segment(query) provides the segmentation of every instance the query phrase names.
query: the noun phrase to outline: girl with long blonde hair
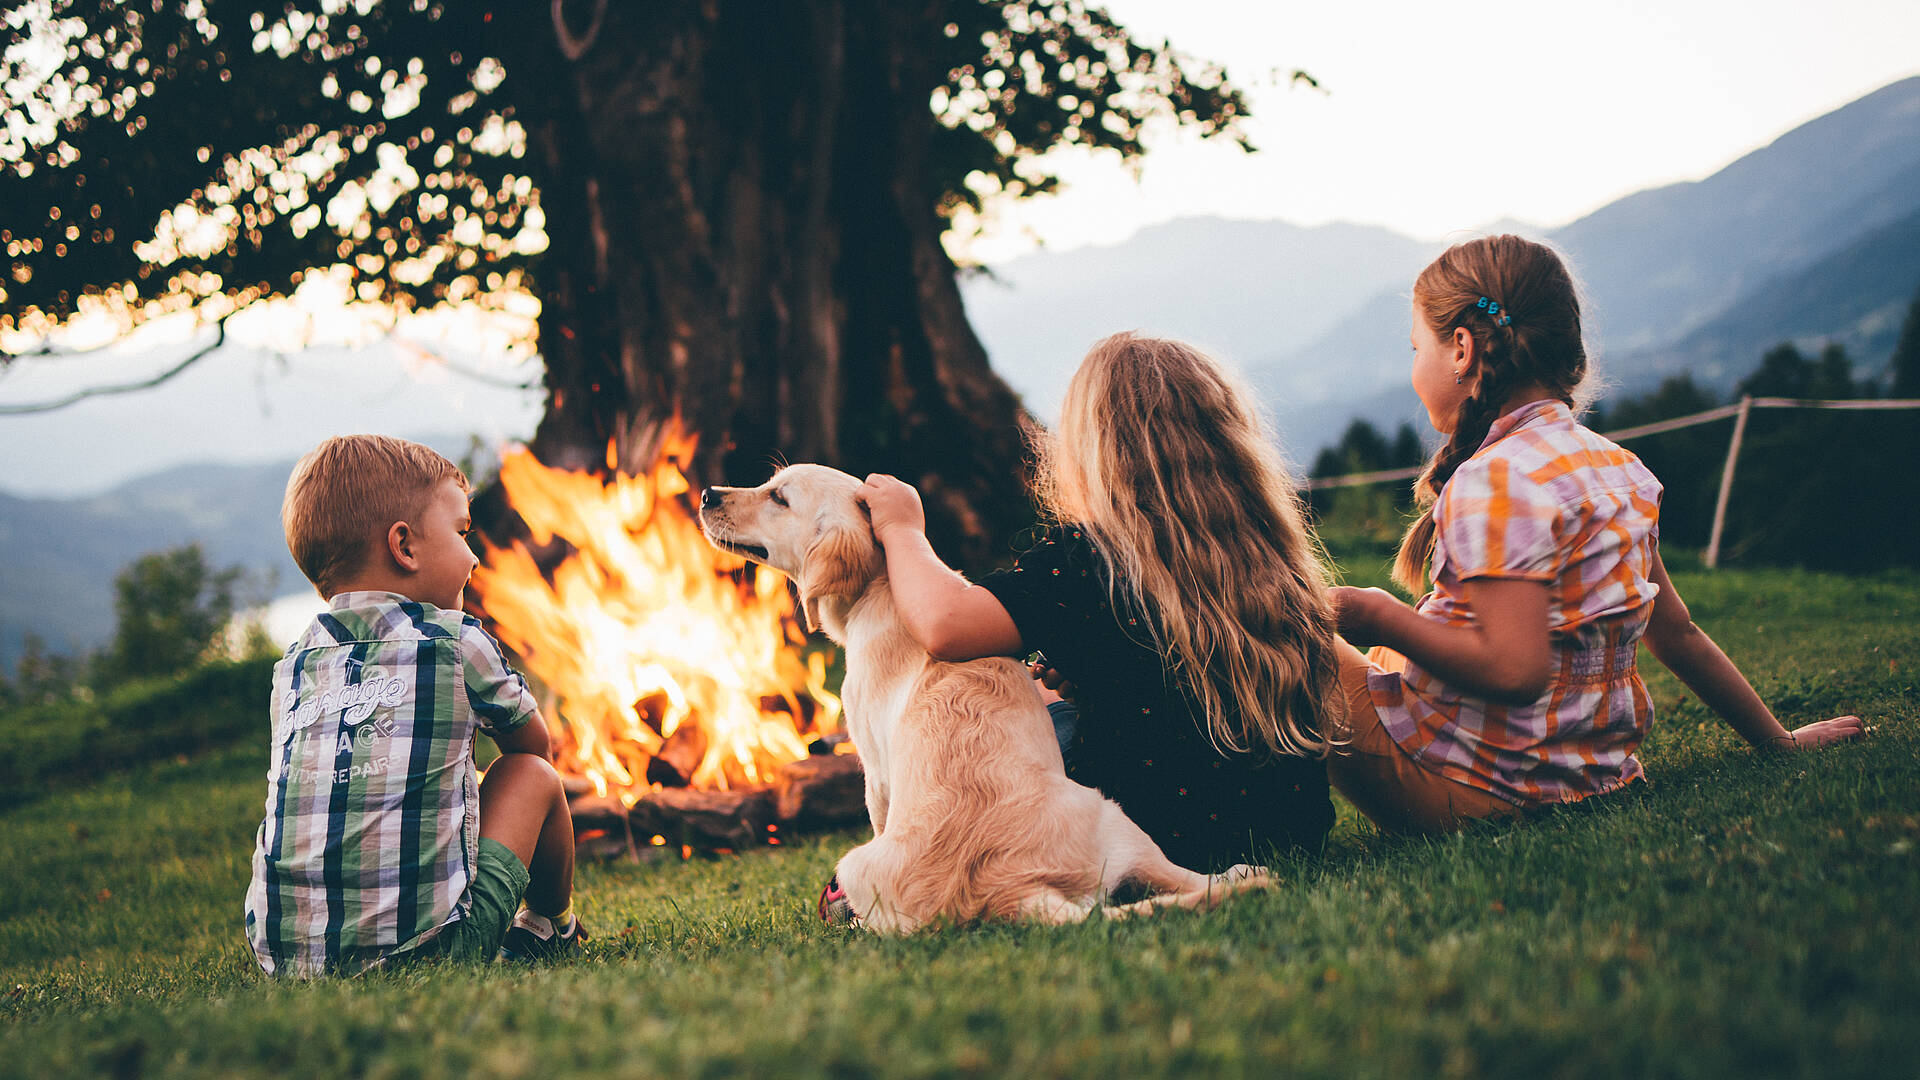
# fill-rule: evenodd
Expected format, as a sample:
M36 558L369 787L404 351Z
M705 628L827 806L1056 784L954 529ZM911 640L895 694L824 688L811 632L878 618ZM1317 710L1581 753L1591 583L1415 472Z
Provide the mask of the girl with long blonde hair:
M1349 718L1347 745L1328 762L1333 781L1367 816L1391 831L1420 832L1605 795L1642 778L1635 752L1652 720L1652 703L1636 669L1639 642L1754 746L1799 749L1855 737L1863 726L1856 716L1822 720L1788 732L1732 663L1691 618L1661 562L1657 529L1662 486L1633 454L1578 423L1574 409L1589 369L1577 289L1565 262L1550 247L1502 234L1453 245L1420 274L1412 291L1412 384L1436 429L1448 437L1415 485L1420 514L1402 541L1395 580L1422 598L1412 608L1381 589L1335 589L1342 635L1379 646L1367 657L1341 642Z
M943 661L1038 652L1077 689L1078 718L1064 751L1069 775L1114 799L1177 863L1214 870L1275 848L1317 847L1333 819L1324 767L1329 722L1340 719L1339 656L1327 577L1287 470L1247 391L1217 361L1181 342L1120 333L1094 345L1070 383L1056 431L1036 440L1040 498L1050 523L1012 568L970 583L941 562L927 543L918 493L897 479L875 474L863 488L902 620L931 655Z

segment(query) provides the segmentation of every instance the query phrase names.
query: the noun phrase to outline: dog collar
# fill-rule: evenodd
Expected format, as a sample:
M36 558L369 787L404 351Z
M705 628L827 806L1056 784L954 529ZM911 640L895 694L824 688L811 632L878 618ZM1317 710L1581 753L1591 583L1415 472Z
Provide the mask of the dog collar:
M862 921L855 911L845 891L839 884L836 873L831 878L823 890L818 903L817 912L820 919L829 925L839 928L856 928L862 925Z

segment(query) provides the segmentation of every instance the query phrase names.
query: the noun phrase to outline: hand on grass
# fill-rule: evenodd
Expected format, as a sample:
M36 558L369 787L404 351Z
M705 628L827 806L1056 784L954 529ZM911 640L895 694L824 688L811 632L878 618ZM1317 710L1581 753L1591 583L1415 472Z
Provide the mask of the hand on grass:
M868 476L857 497L868 509L875 538L884 548L888 543L888 534L897 529L907 529L918 532L925 531L925 517L920 495L914 487L890 475L875 473Z
M1790 748L1803 750L1821 748L1860 737L1865 731L1863 722L1859 716L1847 715L1806 725L1793 730Z

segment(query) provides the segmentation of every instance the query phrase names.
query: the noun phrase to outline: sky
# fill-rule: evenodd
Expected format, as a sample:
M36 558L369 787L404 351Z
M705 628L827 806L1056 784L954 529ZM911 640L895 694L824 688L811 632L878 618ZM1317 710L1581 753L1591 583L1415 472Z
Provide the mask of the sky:
M1666 2L1306 3L1251 0L1111 0L1109 10L1143 40L1167 39L1186 52L1224 64L1252 96L1254 155L1166 129L1157 133L1137 179L1110 155L1064 160L1064 194L996 208L981 235L954 246L990 264L1032 252L1118 242L1145 225L1191 215L1383 225L1426 240L1512 218L1546 228L1565 223L1636 189L1705 176L1802 123L1920 69L1920 4L1912 0L1670 0ZM156 469L196 461L270 461L292 458L327 434L379 429L415 437L477 434L489 441L529 437L540 413L540 392L505 390L461 377L385 339L306 355L241 340L162 388L27 417L0 416L0 490L21 494L89 494ZM38 400L90 382L121 382L157 370L192 347L184 333L158 333L78 360L21 360L0 375L0 405ZM463 362L518 382L533 376L514 356L470 355ZM1319 79L1321 90L1290 84L1296 67Z
M1165 131L1134 181L1112 155L1081 155L1064 170L1064 195L1003 208L968 253L990 264L1032 251L1037 238L1054 250L1117 241L1144 225L1190 215L1381 225L1426 240L1508 219L1554 228L1644 187L1704 177L1798 125L1920 70L1920 4L1910 0L1586 0L1580 3L1504 0L1470 4L1404 0L1309 3L1262 0L1111 0L1107 9L1142 40L1168 40L1183 51L1221 63L1250 92L1257 155ZM1287 79L1296 68L1320 80L1320 91ZM1482 163L1503 148L1498 171Z
M491 448L531 437L544 405L538 362L503 344L515 336L502 319L470 314L457 326L444 316L424 314L394 330L364 308L346 309L325 289L315 287L274 305L249 308L230 319L226 346L209 352L216 331L175 316L140 327L132 336L85 352L24 357L0 370L0 406L56 401L84 388L135 382L201 355L180 373L150 390L95 396L58 410L0 417L0 491L23 496L62 497L98 494L137 477L175 466L208 462L251 464L290 461L331 435L366 432L402 435L457 453L474 436Z

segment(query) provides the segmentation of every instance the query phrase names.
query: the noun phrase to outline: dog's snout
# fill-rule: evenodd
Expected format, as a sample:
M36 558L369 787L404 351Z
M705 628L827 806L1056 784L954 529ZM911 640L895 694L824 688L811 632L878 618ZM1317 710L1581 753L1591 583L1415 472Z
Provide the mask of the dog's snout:
M700 503L701 509L713 509L721 506L722 496L718 489L713 487L706 487L702 492Z

